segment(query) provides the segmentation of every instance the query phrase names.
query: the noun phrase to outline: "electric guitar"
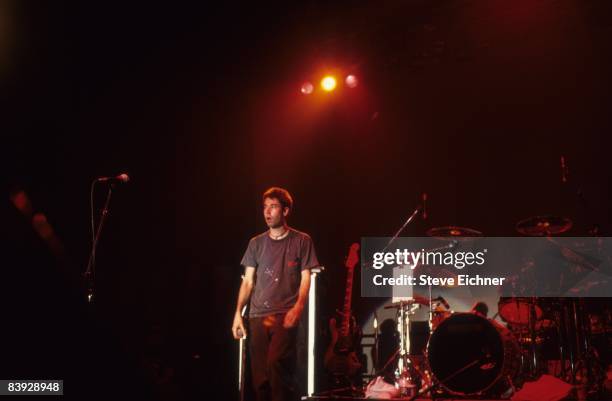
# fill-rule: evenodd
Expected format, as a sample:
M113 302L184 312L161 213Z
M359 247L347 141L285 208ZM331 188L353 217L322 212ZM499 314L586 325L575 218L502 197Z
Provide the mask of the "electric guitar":
M330 323L331 341L326 351L324 359L324 365L327 370L334 375L349 376L353 376L358 373L362 365L357 356L356 351L360 344L362 333L351 313L351 309L353 278L354 269L359 260L359 243L353 243L350 247L348 255L345 262L345 266L347 273L343 310L339 311L340 319L340 324L338 327L338 320L331 318Z

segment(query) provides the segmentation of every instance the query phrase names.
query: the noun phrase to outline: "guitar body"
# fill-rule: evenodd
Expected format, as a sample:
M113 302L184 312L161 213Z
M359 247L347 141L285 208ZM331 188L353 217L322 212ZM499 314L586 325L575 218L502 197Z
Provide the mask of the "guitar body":
M332 318L329 325L331 336L331 340L324 357L324 366L330 374L347 378L352 378L358 375L362 368L362 364L357 355L357 352L361 342L362 334L361 330L358 326L355 318L351 313L351 306L353 275L354 268L358 261L359 244L353 243L350 248L345 265L347 269L347 278L344 301L343 310L338 312L339 319Z
M335 318L330 320L330 325L331 340L325 354L324 363L327 371L333 375L340 376L352 377L356 375L360 372L362 365L357 355L358 348L361 342L362 334L361 330L357 325L354 316L351 316L350 332L348 336L341 336Z

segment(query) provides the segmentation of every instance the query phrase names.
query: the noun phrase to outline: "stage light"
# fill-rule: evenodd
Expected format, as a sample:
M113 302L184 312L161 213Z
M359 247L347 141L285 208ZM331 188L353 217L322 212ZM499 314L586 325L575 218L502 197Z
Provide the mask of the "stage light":
M329 92L335 89L336 85L336 79L332 76L325 76L321 81L321 85L322 89Z
M348 75L345 80L345 84L350 88L355 88L358 84L358 80L356 76L351 74L352 75Z
M307 81L302 84L301 89L300 89L302 94L307 95L311 94L314 90L314 88L313 84L308 81Z

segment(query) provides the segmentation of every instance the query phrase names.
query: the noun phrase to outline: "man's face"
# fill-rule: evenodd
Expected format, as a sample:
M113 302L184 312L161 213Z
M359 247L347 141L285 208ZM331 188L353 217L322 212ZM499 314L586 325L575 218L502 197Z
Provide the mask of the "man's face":
M285 222L285 219L289 211L289 208L283 208L279 200L275 198L265 198L263 205L263 213L266 223L269 228L277 228L283 226Z

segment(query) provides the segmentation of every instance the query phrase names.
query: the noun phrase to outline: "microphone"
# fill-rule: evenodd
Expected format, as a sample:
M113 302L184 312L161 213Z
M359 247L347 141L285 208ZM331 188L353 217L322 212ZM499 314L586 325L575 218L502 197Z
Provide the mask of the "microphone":
M565 162L565 158L563 155L560 157L561 175L561 181L562 183L566 183L567 181L567 177L568 169Z
M125 183L129 182L130 178L127 174L123 173L113 177L100 177L95 180L98 182L102 182L121 183Z
M426 194L428 193L423 193L422 196L422 217L424 220L428 217L426 205L428 195Z

